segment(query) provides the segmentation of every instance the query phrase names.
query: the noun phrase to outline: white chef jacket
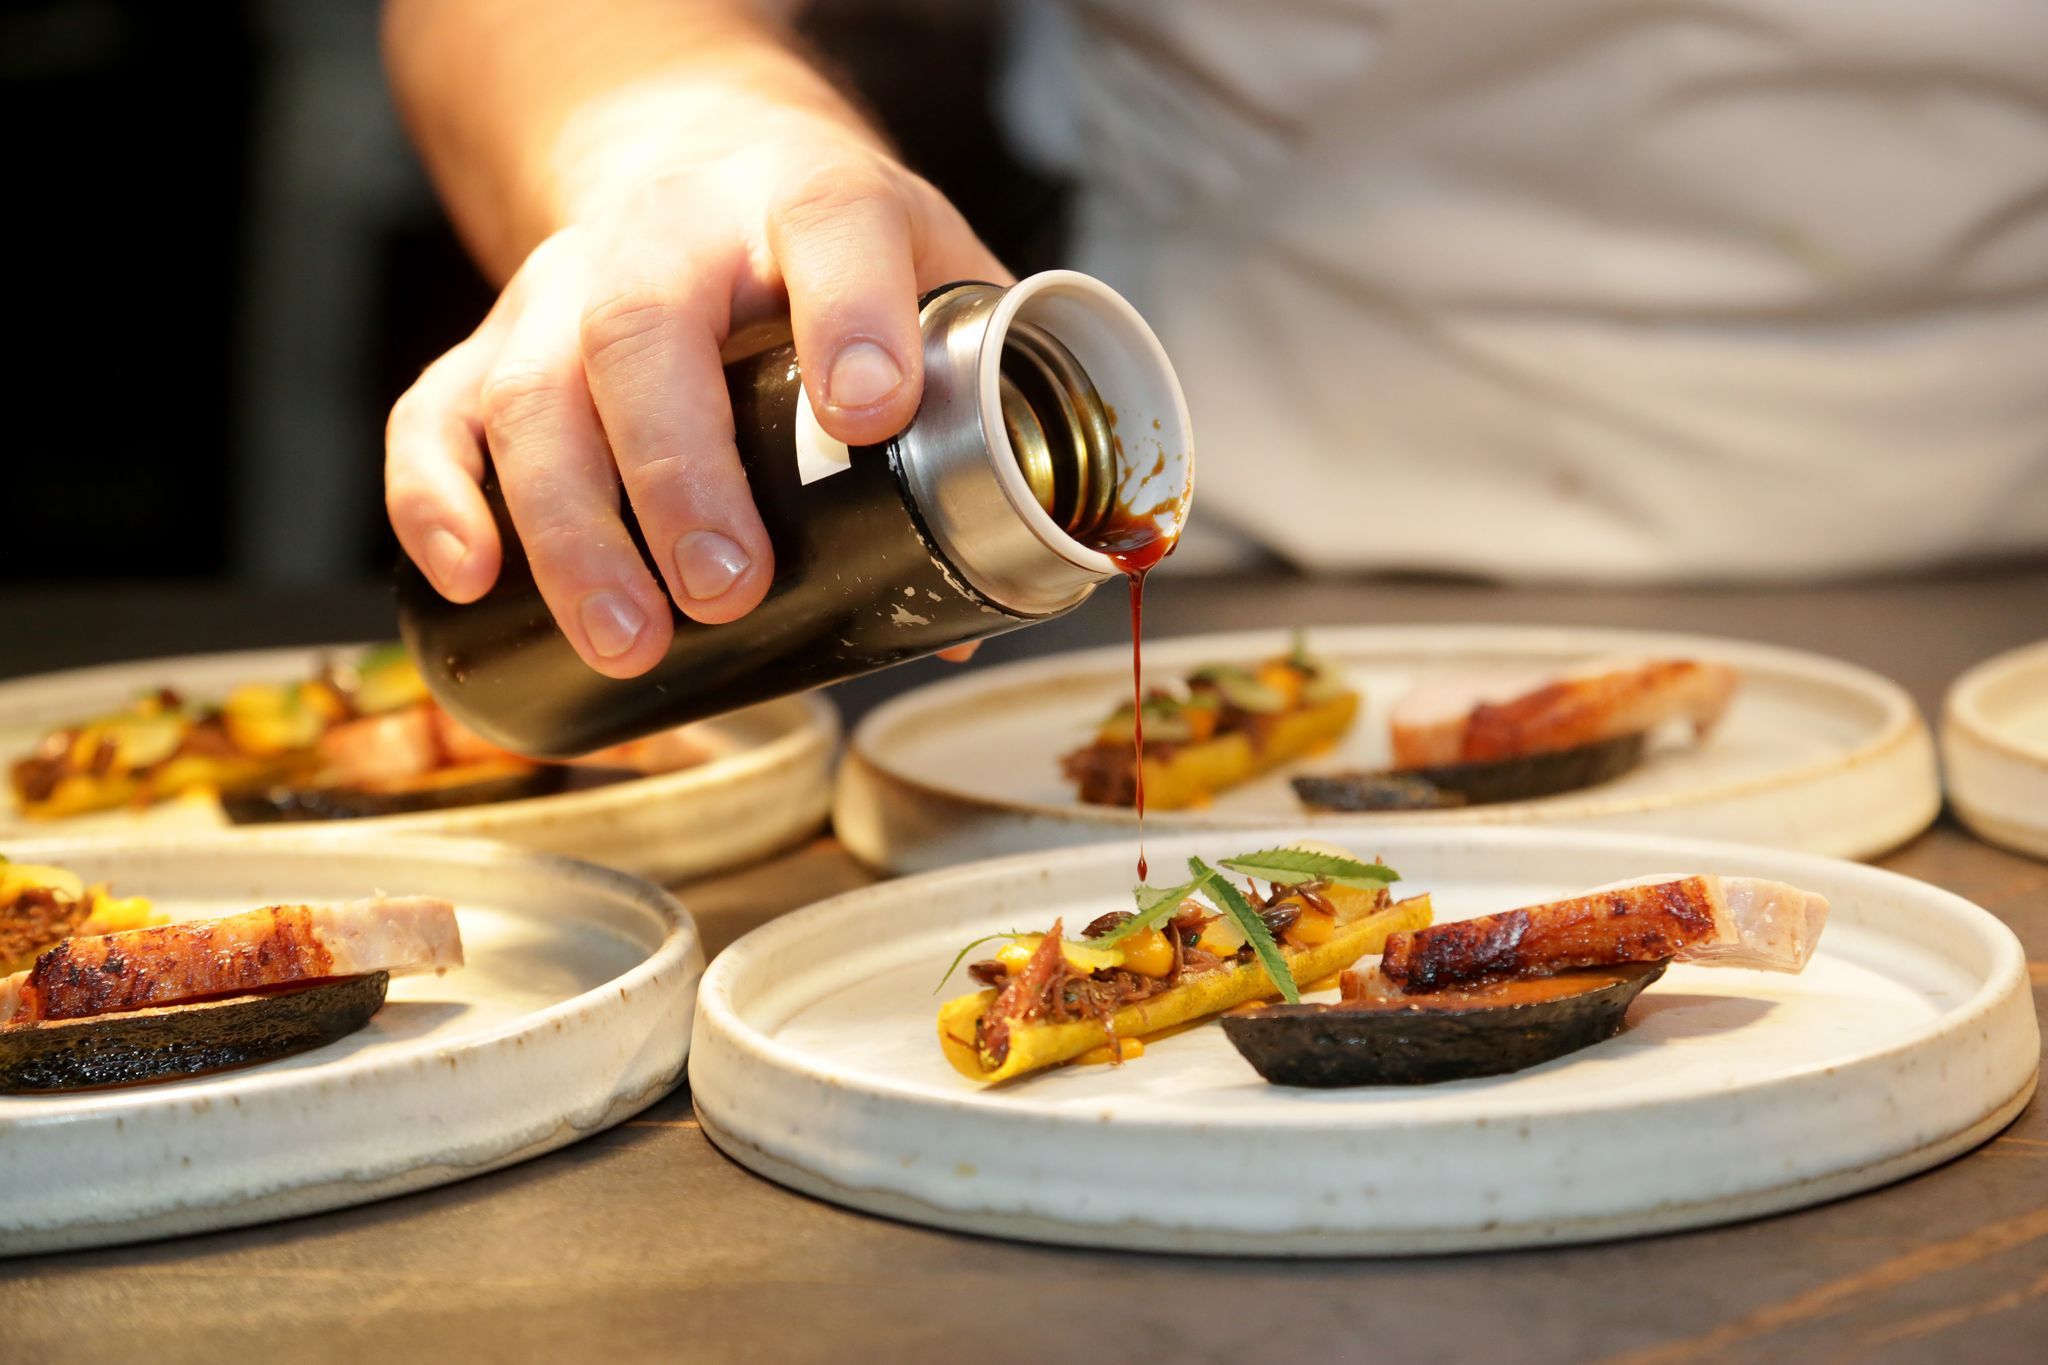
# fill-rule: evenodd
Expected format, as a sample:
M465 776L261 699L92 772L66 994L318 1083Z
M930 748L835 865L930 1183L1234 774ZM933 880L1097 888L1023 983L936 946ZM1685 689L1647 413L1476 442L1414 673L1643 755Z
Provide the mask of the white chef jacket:
M2048 548L2048 0L1032 0L1022 7L1002 108L1019 141L1081 183L1076 264L1126 291L1160 333L1187 390L1197 441L1197 522L1224 522L1306 567L1419 569L1578 580L1763 579L1849 573Z

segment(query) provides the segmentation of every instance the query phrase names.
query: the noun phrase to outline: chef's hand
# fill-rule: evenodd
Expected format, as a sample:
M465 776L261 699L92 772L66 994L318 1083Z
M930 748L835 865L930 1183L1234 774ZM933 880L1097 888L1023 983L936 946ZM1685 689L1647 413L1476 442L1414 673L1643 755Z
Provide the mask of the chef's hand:
M467 603L492 586L502 549L479 486L487 449L513 523L550 612L586 663L613 678L639 675L660 659L671 639L669 600L697 622L729 623L760 603L773 577L772 552L738 458L719 350L733 330L788 312L809 400L824 430L852 446L887 440L912 420L922 387L918 296L947 280L1009 278L957 211L863 129L814 110L737 106L669 130L658 149L637 133L605 173L577 193L577 211L526 255L479 329L431 365L392 409L387 434L385 501L403 550L446 598ZM658 583L627 537L619 488L655 559Z

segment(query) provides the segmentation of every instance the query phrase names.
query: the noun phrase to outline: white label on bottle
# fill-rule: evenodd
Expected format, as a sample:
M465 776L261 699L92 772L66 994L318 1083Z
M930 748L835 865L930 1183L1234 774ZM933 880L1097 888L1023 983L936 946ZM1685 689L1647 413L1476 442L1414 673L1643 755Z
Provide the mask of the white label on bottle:
M796 407L794 439L796 458L800 482L807 485L845 470L850 464L849 448L825 432L816 419L806 389L799 388Z

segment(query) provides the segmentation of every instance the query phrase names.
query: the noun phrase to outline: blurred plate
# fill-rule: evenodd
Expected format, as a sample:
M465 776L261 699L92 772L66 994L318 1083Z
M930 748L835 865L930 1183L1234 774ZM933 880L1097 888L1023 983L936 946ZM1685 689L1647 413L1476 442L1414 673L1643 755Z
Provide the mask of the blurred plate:
M382 892L444 896L456 904L468 965L445 974L395 978L387 1002L364 1029L323 1048L246 1069L145 1086L68 1094L0 1095L0 1255L140 1241L360 1204L464 1178L552 1150L626 1119L666 1093L680 1079L703 956L691 919L666 892L615 871L478 841L338 839L322 831L273 830L249 835L121 842L72 839L8 840L9 857L63 865L126 894L148 895L177 917L211 917L281 902L340 902Z
M1431 891L1440 919L1489 913L1619 879L1681 870L1778 878L1831 897L1831 917L1812 963L1798 976L1677 964L1635 1002L1622 1035L1519 1074L1425 1086L1312 1091L1263 1084L1212 1021L1156 1040L1125 1066L1071 1066L986 1089L958 1075L942 1056L934 1028L940 1002L973 987L961 974L934 992L958 948L984 933L1090 920L1131 903L1133 844L1042 853L891 882L837 897L766 925L719 955L703 979L690 1065L691 1094L705 1133L735 1160L799 1191L875 1213L974 1233L1071 1244L1233 1255L1409 1254L1598 1240L1722 1222L1820 1202L1902 1178L1986 1141L2021 1110L2035 1086L2041 1044L2021 945L1998 919L1957 896L1892 873L1810 856L1652 836L1557 831L1396 828L1349 845L1400 870L1400 892ZM1192 852L1214 859L1312 830L1185 834L1153 841L1152 866L1176 868Z
M1147 812L1146 829L1157 834L1260 824L1323 824L1340 843L1348 830L1535 823L1679 833L1862 859L1886 851L1922 831L1940 810L1939 784L1930 736L1913 702L1899 686L1867 670L1812 654L1714 637L1569 628L1419 626L1323 628L1307 632L1308 648L1335 663L1366 696L1359 719L1336 752L1304 760L1223 794L1208 809ZM856 727L840 774L833 815L839 837L864 861L895 871L919 871L988 856L1134 836L1138 821L1129 809L1083 805L1059 771L1059 755L1088 741L1105 713L1130 696L1129 649L1119 646L981 670L916 690L873 711ZM1432 674L1507 668L1556 668L1607 655L1686 657L1732 663L1746 675L1725 719L1705 744L1661 749L1621 779L1555 797L1444 811L1322 815L1304 810L1288 783L1299 772L1383 767L1390 761L1387 713L1414 682ZM1286 651L1290 636L1272 631L1147 641L1147 680L1175 678L1203 663L1256 661Z
M1950 797L1961 820L1985 840L2037 857L2048 858L2048 641L1996 656L1968 670L1952 686L1946 698L1941 739Z
M593 861L665 883L754 862L815 832L825 820L839 723L828 702L814 695L774 701L702 723L691 731L715 755L707 762L674 772L531 798L319 825L373 835L428 834L495 839ZM9 762L26 754L46 731L124 706L144 691L168 686L197 701L219 701L241 683L283 681L311 676L324 658L353 657L364 645L330 646L159 658L0 682L0 757ZM167 801L147 808L94 813L56 821L27 821L18 814L10 787L0 790L0 837L48 834L127 834L232 828L216 802L206 798Z

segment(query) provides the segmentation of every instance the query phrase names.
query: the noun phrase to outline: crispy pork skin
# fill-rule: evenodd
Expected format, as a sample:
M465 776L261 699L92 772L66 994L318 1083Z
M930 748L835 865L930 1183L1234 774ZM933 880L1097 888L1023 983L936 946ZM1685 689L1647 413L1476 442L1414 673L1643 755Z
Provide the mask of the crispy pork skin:
M1655 879L1599 889L1571 898L1389 936L1380 971L1406 993L1424 993L1475 982L1544 975L1571 969L1668 959L1796 972L1810 959L1826 917L1826 899L1784 884L1760 879L1699 875Z
M1498 673L1439 678L1420 684L1396 705L1390 718L1394 765L1404 769L1507 759L1574 748L1623 735L1641 733L1678 718L1689 721L1701 735L1720 719L1739 681L1738 671L1726 665L1687 660L1606 660L1562 673Z
M44 953L11 992L0 986L0 1022L15 1023L94 1016L321 979L383 971L394 975L460 966L464 960L454 910L447 901L428 897L383 897L335 907L277 906L213 920L183 922L115 934L69 939ZM7 995L15 996L12 1012L7 1012Z

